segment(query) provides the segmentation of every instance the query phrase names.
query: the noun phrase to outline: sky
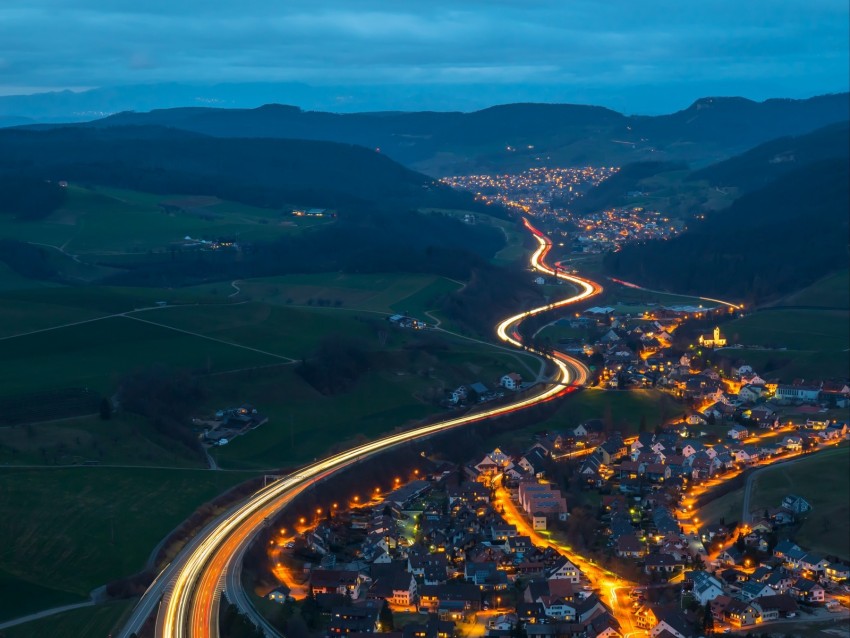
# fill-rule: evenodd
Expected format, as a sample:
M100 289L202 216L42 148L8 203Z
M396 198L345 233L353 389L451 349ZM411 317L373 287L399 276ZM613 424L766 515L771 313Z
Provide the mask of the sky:
M696 98L711 95L742 95L749 98L802 97L848 90L850 4L845 0L436 0L414 2L403 0L5 0L0 5L0 95L170 82L202 84L300 82L333 94L343 111L368 101L391 108L471 108L499 102L538 101L602 104L628 113L657 113L684 108Z

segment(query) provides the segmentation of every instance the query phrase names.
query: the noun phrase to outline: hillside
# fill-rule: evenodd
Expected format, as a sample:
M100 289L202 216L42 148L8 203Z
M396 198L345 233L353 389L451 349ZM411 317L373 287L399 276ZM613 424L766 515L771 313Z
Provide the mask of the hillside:
M222 137L254 136L335 141L375 148L406 165L432 175L518 170L534 166L620 165L637 161L683 161L705 165L782 135L797 135L847 118L848 93L800 100L770 100L760 103L738 98L704 98L683 111L663 116L627 116L602 107L565 104L509 104L472 112L405 112L341 114L305 111L293 106L269 105L254 109L178 108L139 113L122 113L84 125L98 128L133 125L158 125Z
M758 303L801 288L830 273L847 267L848 211L850 207L850 188L847 177L850 164L846 158L835 158L813 163L791 172L763 187L740 197L728 208L709 215L708 219L681 236L669 241L627 246L621 252L609 254L604 262L610 274L629 278L648 286L677 291L740 299Z
M428 206L452 208L467 208L475 206L471 195L454 191L398 164L382 154L355 145L302 140L217 138L155 126L135 127L86 128L60 128L43 131L12 129L0 130L0 177L5 176L74 181L158 193L176 193L210 195L257 206L281 208L288 205L314 206L347 210L369 205L383 208Z
M764 143L742 154L694 172L689 176L689 180L706 180L714 186L733 186L744 191L750 191L810 163L830 158L850 156L850 122L845 121L821 128L805 135L784 137Z

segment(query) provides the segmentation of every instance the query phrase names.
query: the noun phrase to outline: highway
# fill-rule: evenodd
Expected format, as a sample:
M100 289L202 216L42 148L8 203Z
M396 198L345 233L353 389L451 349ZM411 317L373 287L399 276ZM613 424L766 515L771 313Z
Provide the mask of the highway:
M254 612L239 583L241 557L250 542L268 521L302 492L333 474L395 446L543 403L574 390L587 381L588 369L581 361L560 353L548 354L523 346L516 329L525 318L583 301L601 292L602 288L593 282L558 271L548 266L545 259L552 246L551 241L524 219L526 226L539 243L529 262L535 270L567 280L578 287L579 292L574 296L509 317L497 324L497 336L506 343L549 359L556 366L553 380L513 403L423 426L384 437L314 463L265 487L206 526L163 571L145 593L125 626L116 636L126 638L139 629L158 606L156 636L163 638L205 638L218 636L217 624L220 592L227 589L232 600L245 611Z

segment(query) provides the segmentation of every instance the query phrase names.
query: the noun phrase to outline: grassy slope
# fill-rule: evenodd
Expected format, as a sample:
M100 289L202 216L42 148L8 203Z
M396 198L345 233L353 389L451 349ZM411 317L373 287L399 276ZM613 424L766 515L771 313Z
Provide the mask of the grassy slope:
M777 306L807 306L850 309L850 271L845 270L819 280L810 286L783 299Z
M174 441L162 437L143 418L127 413L117 413L108 421L102 421L97 415L23 426L0 428L0 463L11 465L68 464L81 464L87 461L96 461L103 464L117 464L150 466L199 467L205 466L196 453L176 446Z
M67 638L99 637L108 635L111 630L117 626L120 619L131 610L135 602L122 600L96 606L73 610L4 630L3 635L7 638L53 638L60 636Z
M35 584L83 597L94 588L114 579L131 574L142 568L152 548L199 505L246 478L244 474L207 471L96 467L55 469L3 469L0 473L0 511L4 512L0 527L0 569L30 586ZM5 600L0 599L0 613L9 613Z
M850 472L850 447L844 446L838 449L825 451L794 464L776 467L757 476L754 482L751 500L752 508L757 511L764 507L776 507L789 492L803 496L814 508L807 516L798 533L796 539L802 547L850 558Z
M808 500L814 508L802 525L795 539L805 548L839 555L845 558L850 557L850 530L848 526L850 515L850 448L844 447L823 451L790 465L780 465L762 472L754 479L751 498L751 510L756 511L770 507L777 507L783 497L789 493L799 494ZM728 523L741 520L743 501L743 488L713 500L701 509L699 515L702 521L711 522L724 518Z
M164 196L124 190L101 188L94 190L70 185L64 206L42 221L21 223L8 216L0 216L0 236L62 247L69 253L84 255L134 253L166 249L170 242L182 240L187 235L198 238L226 236L238 236L243 241L266 239L318 223L311 219L296 219L274 211L208 198L187 197L178 195ZM166 213L157 205L162 202L172 203L184 208L184 212Z
M725 350L720 352L744 359L766 374L788 380L798 377L811 378L826 378L834 376L845 376L850 368L850 354L847 350L850 345L847 330L849 315L848 311L826 309L789 309L777 308L762 311L729 323L723 330L733 342L766 348L762 350Z

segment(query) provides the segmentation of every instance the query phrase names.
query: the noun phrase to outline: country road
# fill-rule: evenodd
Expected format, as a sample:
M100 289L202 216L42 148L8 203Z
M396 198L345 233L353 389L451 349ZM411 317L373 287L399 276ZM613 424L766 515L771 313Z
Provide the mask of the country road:
M565 394L586 381L588 372L583 363L559 353L551 354L532 351L536 355L548 358L555 367L556 375L552 382L513 403L442 421L384 437L314 463L271 484L208 525L188 545L157 578L142 598L129 620L116 636L123 638L138 630L155 608L159 607L156 636L171 638L189 636L196 638L217 636L218 607L222 590L226 591L233 602L260 626L264 624L233 574L240 570L239 558L265 523L302 492L327 477L397 445L533 406ZM581 292L572 297L509 317L498 324L496 333L504 343L515 347L524 348L518 336L517 327L525 318L587 299L601 292L601 286L583 279L558 272L558 276L574 283ZM525 221L539 243L531 259L532 267L553 274L544 261L552 243Z

